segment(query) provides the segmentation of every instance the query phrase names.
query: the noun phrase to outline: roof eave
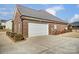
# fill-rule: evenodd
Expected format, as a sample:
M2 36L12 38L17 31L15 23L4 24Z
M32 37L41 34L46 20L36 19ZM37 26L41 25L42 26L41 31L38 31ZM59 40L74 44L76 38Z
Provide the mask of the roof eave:
M46 19L39 18L30 16L22 15L21 14L21 19L26 20L27 19L37 21L44 21L50 23L62 24L69 24L67 23L66 23L58 21Z

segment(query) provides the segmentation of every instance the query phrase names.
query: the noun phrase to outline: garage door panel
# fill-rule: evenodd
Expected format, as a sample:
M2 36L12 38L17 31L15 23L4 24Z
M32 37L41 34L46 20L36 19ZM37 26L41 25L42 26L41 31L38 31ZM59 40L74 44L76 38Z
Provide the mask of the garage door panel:
M28 33L29 37L36 36L44 35L48 35L48 24L43 24L33 23L29 23L29 26L28 31L29 29Z

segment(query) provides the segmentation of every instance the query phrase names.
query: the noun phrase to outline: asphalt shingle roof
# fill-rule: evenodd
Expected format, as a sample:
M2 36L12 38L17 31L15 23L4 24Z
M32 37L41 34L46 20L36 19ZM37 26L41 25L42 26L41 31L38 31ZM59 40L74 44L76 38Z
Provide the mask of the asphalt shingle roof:
M0 20L0 22L5 23L9 20Z
M48 20L52 20L61 22L66 23L64 20L62 20L59 18L43 10L37 10L26 7L20 5L16 5L17 9L19 10L22 15L34 17L44 19Z
M73 26L79 26L79 22L74 22L70 24Z

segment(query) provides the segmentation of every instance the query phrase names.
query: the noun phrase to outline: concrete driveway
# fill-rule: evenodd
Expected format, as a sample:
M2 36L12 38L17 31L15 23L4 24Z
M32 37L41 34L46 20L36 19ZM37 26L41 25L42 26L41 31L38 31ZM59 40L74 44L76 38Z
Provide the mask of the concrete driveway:
M43 36L34 37L28 38L26 40L18 42L13 42L8 36L7 37L5 32L4 32L0 32L0 53L5 54L70 54L79 53L79 38L75 38L62 36L58 35L58 36L53 35Z

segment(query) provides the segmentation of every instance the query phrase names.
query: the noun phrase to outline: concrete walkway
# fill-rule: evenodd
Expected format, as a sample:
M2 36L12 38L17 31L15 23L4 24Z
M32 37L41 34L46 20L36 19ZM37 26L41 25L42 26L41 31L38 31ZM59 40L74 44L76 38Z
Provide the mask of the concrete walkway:
M0 53L11 54L64 54L62 53L66 54L70 54L79 53L79 38L65 37L52 35L48 36L50 35L46 36L40 36L36 37L26 38L28 39L23 41L17 42L13 42L8 36L7 37L5 32L4 32L0 32Z

